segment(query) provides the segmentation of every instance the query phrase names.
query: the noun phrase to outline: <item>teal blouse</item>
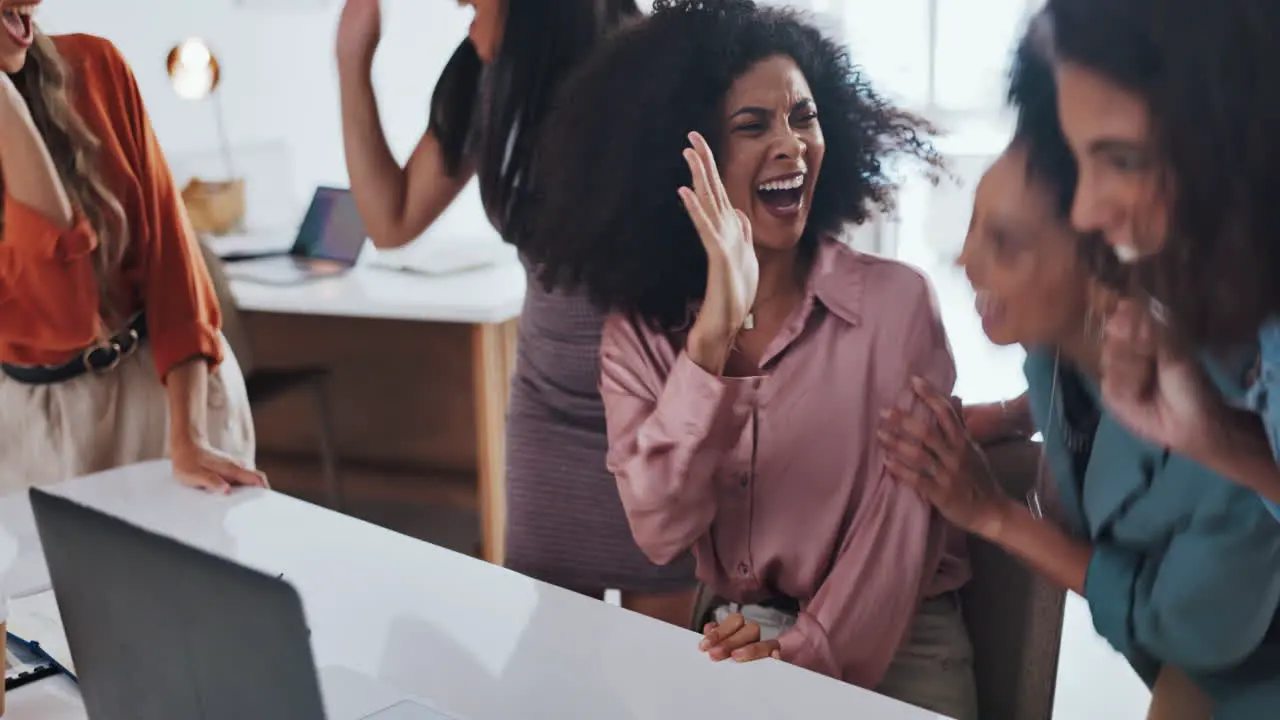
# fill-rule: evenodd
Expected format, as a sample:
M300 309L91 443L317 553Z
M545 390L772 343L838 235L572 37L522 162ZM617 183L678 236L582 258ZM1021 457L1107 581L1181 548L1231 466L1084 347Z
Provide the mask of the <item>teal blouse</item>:
M1255 495L1191 461L1135 437L1103 410L1087 464L1079 473L1064 440L1061 396L1051 405L1055 363L1053 350L1032 350L1024 365L1033 417L1044 439L1044 450L1058 508L1071 532L1093 543L1093 555L1086 575L1085 594L1096 628L1150 686L1164 663L1180 667L1214 698L1216 720L1273 720L1280 716L1280 629L1273 628L1280 603L1280 525ZM1095 382L1079 378L1096 403L1100 400ZM1060 374L1075 372L1064 362ZM1222 389L1240 396L1242 390Z

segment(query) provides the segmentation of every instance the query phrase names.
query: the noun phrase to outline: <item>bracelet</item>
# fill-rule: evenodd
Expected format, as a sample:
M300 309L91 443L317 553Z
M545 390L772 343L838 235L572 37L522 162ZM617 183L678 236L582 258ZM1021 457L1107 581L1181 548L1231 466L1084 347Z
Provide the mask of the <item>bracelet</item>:
M1045 515L1044 509L1038 489L1031 489L1026 496L1026 506L1034 518L1038 520L1044 519Z

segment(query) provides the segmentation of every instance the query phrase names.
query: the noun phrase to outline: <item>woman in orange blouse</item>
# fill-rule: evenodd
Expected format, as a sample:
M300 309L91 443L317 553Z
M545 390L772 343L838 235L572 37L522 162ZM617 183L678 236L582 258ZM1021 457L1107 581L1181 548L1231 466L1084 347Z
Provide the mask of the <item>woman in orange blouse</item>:
M177 477L189 485L225 493L234 485L263 485L266 478L252 469L253 429L242 377L219 331L220 316L212 285L129 66L109 41L85 35L48 37L31 20L39 0L0 0L0 191L0 370L0 494L131 463L171 456Z

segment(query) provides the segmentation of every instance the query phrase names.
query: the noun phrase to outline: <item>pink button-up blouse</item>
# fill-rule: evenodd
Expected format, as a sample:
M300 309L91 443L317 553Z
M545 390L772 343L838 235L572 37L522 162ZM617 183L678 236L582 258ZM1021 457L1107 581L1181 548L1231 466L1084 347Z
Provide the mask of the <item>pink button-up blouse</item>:
M617 314L608 318L603 332L601 384L608 424L608 465L615 475L636 542L655 563L667 563L692 547L701 580L720 596L743 604L781 595L801 602L798 623L778 639L786 661L868 688L878 685L904 638L921 599L959 588L970 576L963 537L936 514L922 497L887 476L875 434L880 411L893 405L925 416L909 385L912 376L923 376L944 393L952 390L956 371L929 284L920 273L898 262L863 254L832 240L820 244L804 300L764 354L758 378L713 377L687 357L682 343Z

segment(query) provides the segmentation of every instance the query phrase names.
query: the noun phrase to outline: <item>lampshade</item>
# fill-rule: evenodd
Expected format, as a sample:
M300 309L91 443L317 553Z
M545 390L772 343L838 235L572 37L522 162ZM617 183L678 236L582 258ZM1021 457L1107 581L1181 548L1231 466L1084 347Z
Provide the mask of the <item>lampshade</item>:
M193 177L183 189L182 194L192 226L203 235L221 235L243 229L246 206L245 181L237 177L219 96L214 94L220 80L219 63L205 42L198 38L189 38L171 49L167 56L166 67L176 94L183 99L197 101L210 98L217 126L217 132L225 166L226 179L212 182Z
M184 99L199 100L208 96L217 88L220 78L219 63L203 40L192 38L184 41L170 51L167 58L167 70L176 93Z

